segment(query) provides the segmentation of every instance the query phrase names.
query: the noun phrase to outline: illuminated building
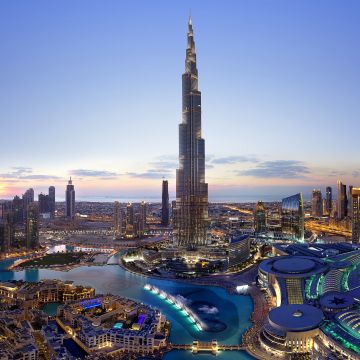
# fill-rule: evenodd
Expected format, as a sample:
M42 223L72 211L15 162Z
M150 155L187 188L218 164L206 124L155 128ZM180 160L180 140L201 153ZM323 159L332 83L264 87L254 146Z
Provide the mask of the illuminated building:
M146 215L147 211L146 208L146 204L143 200L140 204L139 215L138 223L138 227L137 236L139 237L143 237L145 232L146 220Z
M360 244L360 189L358 186L357 188L353 187L352 190L351 196L352 200L352 243L359 244Z
M349 185L348 189L348 193L347 197L348 201L347 214L351 219L352 215L352 192L353 186L351 185Z
M266 228L266 212L265 207L262 201L258 201L255 208L254 218L255 232L257 234L265 233L267 229Z
M344 184L339 180L338 179L337 186L337 220L341 220L347 216L348 201L347 198L346 189L346 185Z
M260 335L260 343L265 349L276 355L299 353L305 353L310 352L313 346L313 339L320 334L320 325L324 318L324 314L321 310L309 305L303 304L293 304L291 305L286 305L272 309L269 313L266 323Z
M326 211L327 215L330 215L332 211L332 188L330 187L326 187Z
M49 210L51 218L54 219L55 217L55 209L56 205L55 194L55 188L54 186L50 186L48 191L49 201Z
M26 245L27 249L34 249L38 248L39 244L39 209L37 204L33 203L29 204L27 209L26 228Z
M320 190L318 190L314 189L312 192L312 216L316 217L320 217L323 215L322 206L322 195Z
M315 359L359 359L360 351L360 312L358 306L358 302L360 298L360 250L353 250L357 247L345 244L314 245L292 244L283 246L283 251L298 254L302 252L303 256L293 255L275 257L265 260L260 264L258 272L258 282L262 288L266 289L271 297L275 298L278 307L270 311L269 316L262 328L259 338L261 345L272 354L283 357L294 352L307 353ZM339 250L332 253L326 250Z
M132 238L133 236L134 238L134 211L132 203L128 202L126 208L126 237Z
M75 191L74 186L72 183L71 176L66 187L65 200L66 198L66 217L70 219L74 219L75 215Z
M3 219L0 219L0 254L5 254L9 252L10 252L13 242L15 233L14 224L14 219L13 212L6 212L8 213L4 214Z
M13 199L12 203L12 207L14 218L14 223L17 224L23 224L24 222L24 201L20 197L16 195Z
M240 235L242 236L235 237L231 239L229 244L228 251L229 267L236 266L240 265L250 257L251 241L251 239L249 235Z
M187 36L188 42L186 52L185 71L182 77L182 122L179 126L179 167L176 173L176 201L174 231L174 239L177 246L193 249L207 244L208 215L208 186L205 180L205 142L201 135L201 93L198 89L198 72L196 62L196 57L194 37L191 18L190 17L188 25L188 32Z
M162 183L162 207L161 211L162 221L162 225L167 226L169 225L169 197L168 186L168 182L167 180L163 180Z
M34 202L34 190L31 188L24 193L22 197L23 203L23 212L24 210L23 217L24 221L26 221L28 205Z
M114 227L115 237L118 238L122 237L123 233L123 215L120 203L117 201L115 201L114 206Z
M324 272L328 267L321 260L309 258L305 256L283 256L281 257L276 257L265 260L260 264L258 272L259 277L258 280L261 287L268 289L276 299L277 306L289 304L303 304L305 301L305 285L306 279L310 278L315 275Z
M282 200L281 215L281 220L282 230L283 236L292 240L303 241L304 239L304 217L303 198L301 193L288 197Z
M50 213L49 195L46 195L42 193L41 192L38 196L39 213L41 214Z

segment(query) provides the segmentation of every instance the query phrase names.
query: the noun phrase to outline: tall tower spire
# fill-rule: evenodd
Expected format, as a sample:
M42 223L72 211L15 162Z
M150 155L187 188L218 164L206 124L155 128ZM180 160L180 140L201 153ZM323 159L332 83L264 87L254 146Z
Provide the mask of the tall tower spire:
M198 73L196 61L195 44L191 16L188 23L187 44L185 62L185 71L182 76L182 122L179 126L179 167L177 171L176 184L176 204L174 220L174 236L176 241L179 246L187 248L195 248L206 244L208 221L208 187L205 181L205 142L201 135L201 93L198 89Z

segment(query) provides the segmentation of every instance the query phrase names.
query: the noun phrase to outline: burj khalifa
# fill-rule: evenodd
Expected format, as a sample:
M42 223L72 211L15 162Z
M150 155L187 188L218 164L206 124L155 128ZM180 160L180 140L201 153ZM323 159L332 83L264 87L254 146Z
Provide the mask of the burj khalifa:
M198 89L198 73L196 60L195 44L191 17L188 23L187 46L185 64L185 71L182 76L182 121L179 125L179 167L176 173L176 206L174 210L174 236L175 242L179 247L183 247L187 249L195 249L200 246L206 245L207 241L208 217L208 185L205 181L205 142L201 135L201 93Z

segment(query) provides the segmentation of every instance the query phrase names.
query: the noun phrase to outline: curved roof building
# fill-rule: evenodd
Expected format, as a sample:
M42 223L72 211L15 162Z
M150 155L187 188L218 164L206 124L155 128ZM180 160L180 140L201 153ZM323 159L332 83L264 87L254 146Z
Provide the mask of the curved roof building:
M276 257L265 260L260 264L258 272L260 285L269 289L276 296L278 305L291 304L302 304L305 300L305 283L308 278L324 272L328 269L328 265L320 259L301 256L283 256L281 257Z
M319 334L319 328L324 318L323 312L319 309L309 305L303 304L292 304L290 305L285 305L272 309L269 313L267 323L264 327L260 335L260 339L262 346L276 354L300 352L307 352L312 348L313 338Z

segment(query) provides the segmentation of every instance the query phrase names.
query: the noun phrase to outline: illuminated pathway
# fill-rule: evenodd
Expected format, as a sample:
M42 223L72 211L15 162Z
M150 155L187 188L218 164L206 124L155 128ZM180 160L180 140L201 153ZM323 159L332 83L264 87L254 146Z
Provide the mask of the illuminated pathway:
M170 294L166 293L165 291L161 290L154 286L149 284L144 285L144 289L148 290L153 293L157 295L162 299L172 304L173 305L186 316L187 316L196 327L199 331L202 331L205 327L204 323L200 320L196 314L195 314L183 303Z

